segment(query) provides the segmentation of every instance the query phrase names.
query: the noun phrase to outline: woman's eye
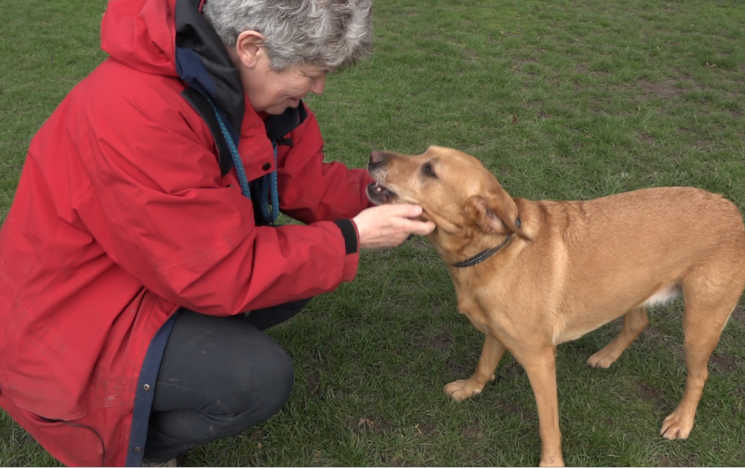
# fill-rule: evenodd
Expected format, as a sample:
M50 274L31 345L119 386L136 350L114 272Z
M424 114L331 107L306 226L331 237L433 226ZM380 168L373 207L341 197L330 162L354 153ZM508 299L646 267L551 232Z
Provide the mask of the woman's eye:
M434 170L433 166L431 162L426 162L422 167L422 171L424 175L430 177L437 178L437 175Z

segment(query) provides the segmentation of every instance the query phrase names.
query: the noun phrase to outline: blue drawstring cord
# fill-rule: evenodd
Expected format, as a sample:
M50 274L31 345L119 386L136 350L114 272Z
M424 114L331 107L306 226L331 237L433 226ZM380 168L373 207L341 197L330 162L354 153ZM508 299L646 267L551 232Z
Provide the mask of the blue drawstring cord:
M277 143L272 141L274 156L274 171L264 176L259 180L260 184L260 207L263 217L268 223L273 225L277 219L279 214L279 206L277 180ZM213 109L217 118L221 130L230 150L231 158L237 174L242 194L251 200L251 195L247 176L242 162L234 141L227 128L217 108L212 99L207 98ZM269 199L271 195L271 207Z
M268 223L273 224L277 220L279 213L279 206L277 182L277 155L278 147L276 142L272 142L274 155L274 170L270 174L266 175L261 178L262 191L261 196L261 208L263 217ZM270 194L271 196L271 204L270 206L269 199Z

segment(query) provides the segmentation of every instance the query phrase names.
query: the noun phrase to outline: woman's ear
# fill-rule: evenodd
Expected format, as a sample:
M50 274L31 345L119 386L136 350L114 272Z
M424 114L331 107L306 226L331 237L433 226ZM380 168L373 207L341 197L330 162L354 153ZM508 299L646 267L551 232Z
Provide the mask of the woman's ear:
M254 68L262 54L265 54L263 47L265 39L261 33L251 30L240 32L237 38L234 50L236 59L246 68Z

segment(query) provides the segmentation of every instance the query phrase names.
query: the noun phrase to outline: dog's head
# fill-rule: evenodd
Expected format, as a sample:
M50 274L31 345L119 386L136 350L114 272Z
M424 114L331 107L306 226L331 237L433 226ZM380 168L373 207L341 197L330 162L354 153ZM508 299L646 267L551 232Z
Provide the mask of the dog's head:
M507 235L513 232L524 238L529 238L518 226L518 209L514 201L500 185L495 177L474 157L453 149L431 146L422 155L408 156L390 152L372 151L367 169L376 182L368 187L367 192L371 201L377 204L400 203L413 203L423 207L422 219L433 221L437 226L435 233L472 239L477 233Z

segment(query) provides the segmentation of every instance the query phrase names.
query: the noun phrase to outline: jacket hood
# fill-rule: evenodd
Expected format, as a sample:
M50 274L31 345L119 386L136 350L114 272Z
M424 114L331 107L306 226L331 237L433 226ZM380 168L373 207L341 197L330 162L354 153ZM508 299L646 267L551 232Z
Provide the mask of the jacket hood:
M215 102L225 114L234 131L239 131L245 111L244 93L238 71L233 65L219 37L201 14L202 0L110 0L102 21L101 32L101 48L118 61L134 69L150 74L181 78L188 85Z
M175 37L176 33L175 12L176 0L110 0L102 19L101 32L101 48L114 58L132 68L146 73L169 76L177 76L175 61Z

